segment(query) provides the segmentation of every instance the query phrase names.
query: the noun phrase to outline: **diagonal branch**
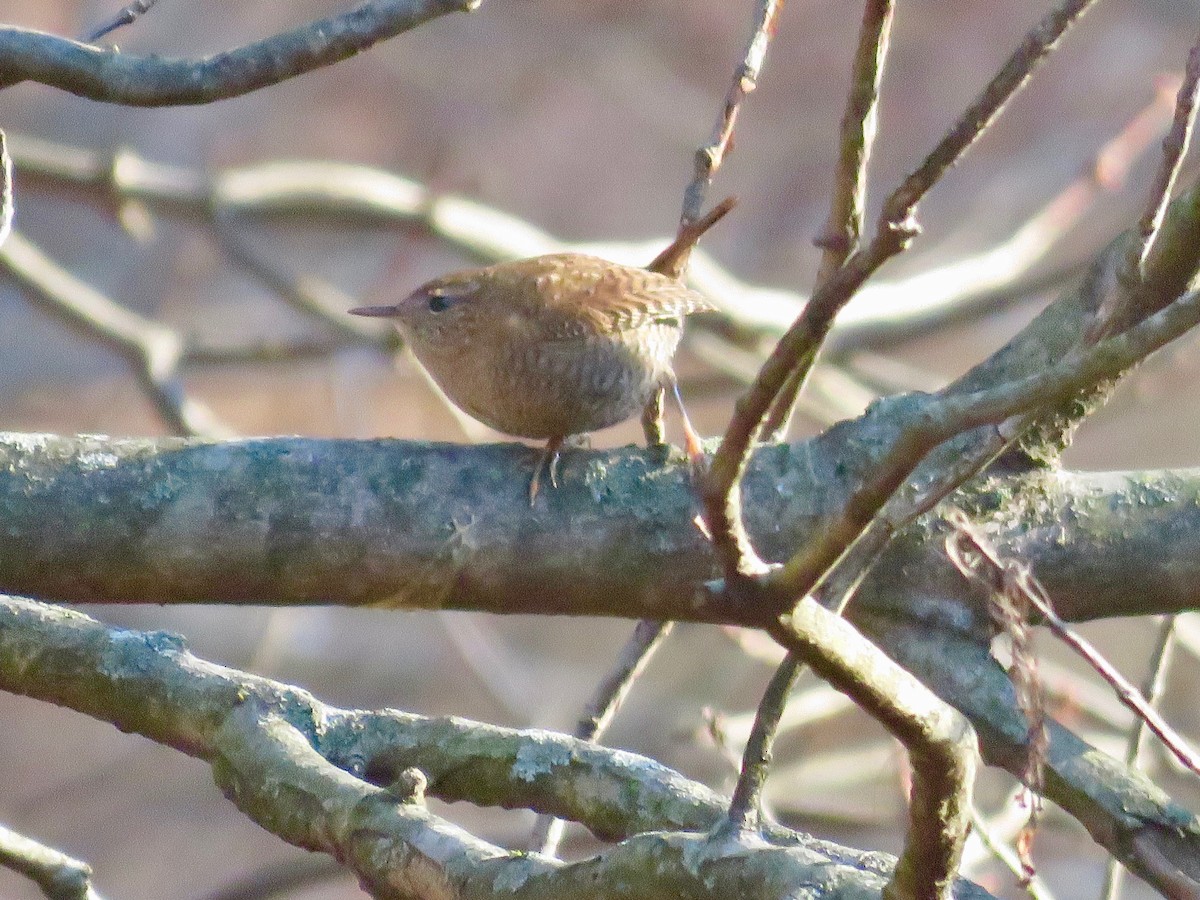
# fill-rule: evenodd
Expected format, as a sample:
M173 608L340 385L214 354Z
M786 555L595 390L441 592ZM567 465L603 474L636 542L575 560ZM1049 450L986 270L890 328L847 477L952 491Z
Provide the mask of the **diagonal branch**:
M765 568L749 541L742 523L739 485L752 445L761 437L764 418L793 373L810 370L838 312L845 306L861 286L884 262L904 250L919 231L915 217L917 204L949 167L956 163L1025 83L1066 31L1096 0L1066 0L1028 33L1020 46L938 145L885 201L874 240L864 249L854 254L816 291L799 317L777 344L749 391L741 398L702 488L706 517L714 545L728 579L764 574Z
M681 231L698 219L704 206L706 191L730 149L737 118L743 101L757 86L769 44L774 35L785 0L755 0L755 16L751 35L740 63L736 68L721 111L718 116L710 142L696 150L693 178L685 190L680 222Z

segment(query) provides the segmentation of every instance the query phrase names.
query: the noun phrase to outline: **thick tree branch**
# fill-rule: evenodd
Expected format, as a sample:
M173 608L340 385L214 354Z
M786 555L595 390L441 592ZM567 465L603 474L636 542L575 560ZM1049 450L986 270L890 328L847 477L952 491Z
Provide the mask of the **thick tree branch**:
M39 82L95 101L137 106L201 104L246 94L355 55L377 43L447 13L475 9L482 0L372 0L347 11L239 48L201 59L170 59L121 53L115 48L103 48L32 30L0 25L0 89L25 81Z
M519 445L463 445L281 438L212 443L190 440L6 435L0 438L0 505L6 536L0 547L0 590L71 602L334 604L672 619L759 625L772 610L745 609L703 590L716 569L708 544L692 522L696 511L685 466L666 463L641 450L571 451L563 459L562 484L545 507L530 512L522 485L537 453ZM1065 620L1173 612L1200 606L1200 470L1120 473L1037 472L991 476L956 494L956 503L990 524L986 531L1004 553L1028 560ZM748 523L767 558L781 559L825 525L824 512L836 508L857 482L856 456L868 456L885 443L892 426L877 421L838 427L809 443L761 449L748 474ZM917 579L928 588L961 585L919 522L882 558L872 579ZM1176 556L1168 572L1155 548L1168 538Z
M567 865L536 854L511 853L482 841L428 812L422 790L448 799L576 812L588 823L594 799L643 804L641 815L624 820L623 829L670 829L670 808L702 826L722 815L722 803L709 791L646 759L543 732L498 729L457 719L433 720L397 713L358 713L331 708L298 689L193 658L178 637L107 628L86 616L16 598L0 598L0 688L68 706L211 762L218 784L257 822L295 844L336 854L381 898L425 895L439 885L462 897L615 897L612 884L634 884L630 897L790 897L803 888L824 898L872 896L882 888L887 870L877 859L776 830L779 843L746 842L668 831L637 835L590 859ZM578 778L595 778L589 767L603 759L626 776L606 791L579 790ZM383 788L359 776L392 774L379 761L388 752L401 755L405 778ZM558 777L557 803L540 803L533 789L553 774ZM987 896L972 885L959 883L954 894L962 899Z

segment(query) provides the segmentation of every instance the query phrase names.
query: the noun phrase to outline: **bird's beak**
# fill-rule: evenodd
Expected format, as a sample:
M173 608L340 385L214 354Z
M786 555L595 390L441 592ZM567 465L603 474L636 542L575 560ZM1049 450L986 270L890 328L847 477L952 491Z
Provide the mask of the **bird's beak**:
M398 307L394 306L379 306L359 307L348 310L348 314L367 317L395 317L398 313Z

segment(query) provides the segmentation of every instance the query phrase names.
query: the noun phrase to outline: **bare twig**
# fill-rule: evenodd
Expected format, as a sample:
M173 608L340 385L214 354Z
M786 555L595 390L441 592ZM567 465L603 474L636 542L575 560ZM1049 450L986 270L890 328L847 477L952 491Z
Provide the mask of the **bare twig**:
M762 795L772 757L774 739L789 695L803 667L802 661L792 653L788 653L784 660L779 664L760 701L743 755L740 772L730 804L728 817L731 828L756 830L760 827Z
M12 160L8 149L7 138L4 132L0 129L0 247L7 239L11 231L15 215L15 204L13 188L12 167Z
M674 623L643 620L636 625L633 633L622 650L614 667L597 686L573 732L574 737L588 741L598 741L608 728L631 688L672 629ZM555 856L563 834L563 820L549 815L539 815L529 842L529 849L549 856Z
M95 29L84 38L84 43L94 43L106 35L122 27L132 24L138 17L147 12L156 4L158 0L135 0L122 9L113 17L109 21Z
M851 85L841 123L838 158L829 215L823 233L814 241L823 251L817 284L825 282L859 246L863 226L868 164L874 140L879 92L894 12L894 0L865 0L857 48L851 71Z
M1130 271L1139 281L1144 280L1146 259L1152 251L1163 221L1171 195L1190 142L1196 116L1197 91L1200 86L1200 37L1190 51L1183 80L1178 93L1175 116L1171 129L1163 142L1163 159L1150 192L1147 207L1138 224L1138 238L1127 247Z
M136 106L155 106L201 104L245 94L347 58L377 43L450 12L474 10L483 0L370 0L353 9L265 39L252 44L201 59L172 59L128 54L32 30L6 26L0 28L0 89L25 81L35 81L97 101Z
M1027 34L1024 41L942 141L885 201L875 237L868 247L854 254L816 291L797 320L777 344L752 387L740 401L702 488L707 524L727 579L763 574L767 569L752 548L742 523L738 483L744 471L751 447L761 437L764 418L794 372L810 370L838 312L845 306L865 280L887 260L904 250L919 230L914 214L921 198L969 148L1028 79L1066 31L1096 0L1067 0Z
M89 865L0 825L0 865L19 873L34 881L48 900L101 900L91 883L92 870Z
M1054 895L1039 877L1028 873L1024 862L1017 853L1010 849L1002 836L996 834L990 823L984 819L976 807L972 812L972 831L988 851L1019 879L1030 900L1054 900Z
M960 542L988 570L980 574L978 564L964 568L964 573L983 578L987 584L995 584L998 578L1006 589L1020 591L1054 634L1085 660L1113 689L1120 700L1134 712L1177 760L1194 774L1200 774L1200 757L1154 708L1140 691L1113 667L1093 645L1075 631L1055 613L1044 590L1028 570L1016 562L1003 560L982 534L960 515L953 523L955 531L951 538Z
M1146 301L1139 289L1147 280L1146 266L1162 226L1175 182L1191 139L1196 115L1197 94L1200 89L1200 36L1189 54L1184 77L1178 91L1172 126L1162 145L1162 159L1137 228L1126 240L1124 260L1117 271L1116 284L1103 299L1085 336L1085 341L1093 341L1154 310L1153 305L1141 310L1133 307Z
M867 182L867 168L874 139L878 98L894 10L894 0L866 0L851 76L851 85L841 123L839 150L829 217L822 233L814 242L824 250L816 284L819 289L858 247L862 232ZM781 440L786 435L805 376L804 369L798 369L788 379L775 399L763 426L763 433L767 441Z
M698 149L695 155L694 177L685 190L680 222L681 230L695 221L704 205L706 192L729 149L741 104L755 88L764 63L770 41L774 35L779 15L783 8L785 0L755 0L755 17L751 36L740 63L736 69L709 143Z
M1150 659L1148 671L1141 689L1147 703L1156 709L1166 687L1167 674L1171 664L1176 644L1176 624L1179 616L1172 614L1163 617ZM1139 767L1145 750L1147 730L1145 720L1136 715L1127 740L1125 762L1132 767ZM1113 855L1106 858L1104 883L1100 895L1100 900L1115 900L1119 896L1124 870Z

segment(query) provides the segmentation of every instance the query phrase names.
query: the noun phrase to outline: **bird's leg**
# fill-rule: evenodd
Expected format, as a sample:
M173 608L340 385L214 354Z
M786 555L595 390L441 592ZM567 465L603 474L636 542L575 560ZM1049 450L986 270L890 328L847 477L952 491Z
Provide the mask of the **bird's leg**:
M557 470L559 459L559 451L565 439L564 437L553 437L548 440L535 467L529 489L529 499L530 507L533 507L539 492L541 472L546 469L548 463L551 486L557 489Z
M685 448L693 467L698 469L703 466L706 461L705 453L699 435L692 426L682 400L677 381L673 376L670 382L673 394L681 416L685 440Z
M643 409L641 421L646 441L648 447L660 446L666 443L664 416L664 407L665 389L660 385L655 390L652 396Z

